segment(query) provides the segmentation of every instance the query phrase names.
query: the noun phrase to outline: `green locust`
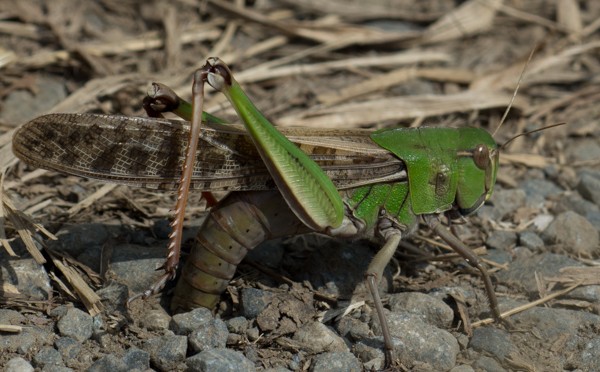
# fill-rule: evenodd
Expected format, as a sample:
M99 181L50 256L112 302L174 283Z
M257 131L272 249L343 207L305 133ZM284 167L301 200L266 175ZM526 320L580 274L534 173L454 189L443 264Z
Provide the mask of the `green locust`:
M276 129L253 104L222 61L212 57L195 75L192 104L185 102L164 86L157 85L144 106L150 115L160 117L162 112L171 111L192 123L166 119L82 114L52 114L37 118L20 128L13 138L13 150L18 157L31 165L70 174L142 187L179 190L174 229L181 229L188 189L232 192L213 207L198 234L195 247L186 261L172 301L173 311L202 306L213 309L246 253L265 240L315 231L335 237L376 239L383 243L364 275L373 298L384 337L386 364L391 362L392 343L376 286L402 238L416 229L419 222L424 222L481 273L494 319L501 319L490 276L475 254L440 223L443 215L451 219L471 214L490 198L494 187L499 159L499 147L487 131L475 128L397 128L378 131L298 128ZM244 126L234 125L202 112L204 82L224 94L234 107ZM179 258L180 230L172 234L164 276L144 296L160 291L166 280L175 276Z

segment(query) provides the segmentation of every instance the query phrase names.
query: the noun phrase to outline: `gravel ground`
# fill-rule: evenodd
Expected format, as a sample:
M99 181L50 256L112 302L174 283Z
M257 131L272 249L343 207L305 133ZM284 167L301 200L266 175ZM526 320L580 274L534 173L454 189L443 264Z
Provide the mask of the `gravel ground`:
M431 41L402 46L408 50L427 49L447 53L449 59L419 66L448 68L451 77L426 78L426 73L379 93L386 97L448 95L479 85L509 98L516 82L497 71L520 71L532 45L541 40L550 44L536 54L509 119L498 135L499 143L521 131L563 121L569 124L518 140L504 154L494 197L463 224L454 226L459 237L471 247L484 247L483 257L492 272L501 311L513 310L542 298L547 299L509 317L511 325L492 323L471 328L464 325L490 316L482 281L465 263L431 241L434 237L424 226L399 249L380 286L394 342L395 369L422 371L600 371L600 242L600 126L597 31L592 28L586 35L565 33L536 20L503 14L494 19L492 28L446 41ZM161 272L154 270L163 263L168 234L168 210L173 206L173 195L119 186L82 208L80 203L102 188L101 183L49 172L24 178L34 170L5 159L4 194L56 235L58 240L43 243L54 251L69 254L60 261L83 272L102 302L103 310L93 317L54 264L37 264L23 246L11 219L5 229L17 257L0 251L0 281L3 293L0 315L0 365L7 371L129 371L133 370L266 371L354 371L382 369L382 339L374 310L362 283L364 271L378 247L373 242L337 240L311 235L267 242L249 254L214 312L201 308L175 315L169 313L170 286L159 296L125 305L129 295L145 290ZM167 70L152 67L169 50L130 51L118 56L89 54L84 36L69 51L68 61L57 59L37 67L25 58L4 69L1 118L8 139L9 129L55 107L71 112L65 102L83 89L95 90L76 110L139 113L140 91L148 86L145 79L129 76L117 86L97 88L86 80L134 72L168 77ZM298 106L316 106L323 86L339 91L383 71L352 66L321 76L291 76L280 83L248 83L253 97L275 117L310 118ZM88 35L93 35L93 22L126 22L137 8L129 3L116 10L107 0L101 13L92 5L73 8L73 19L65 11L14 17L21 26L43 27L45 18L59 36L71 35L63 22L84 17ZM482 125L493 130L502 112L493 105L397 118L405 124ZM221 32L235 20L244 26L230 44L248 48L276 29L250 27L239 13L222 19L211 7L203 17ZM455 5L442 1L425 12L433 18L411 22L398 18L386 23L340 17L353 25L372 25L389 30L424 29ZM383 46L368 44L307 57L309 62L336 60L355 55L382 56L390 52ZM46 40L10 33L1 40L21 56L38 55ZM566 11L549 2L533 2L521 11L564 25ZM183 238L188 250L206 213L196 194ZM600 8L592 1L562 1L578 10L583 26L589 26L600 17ZM206 44L181 51L179 68L191 71L194 59L206 54ZM283 57L315 46L293 38L275 54ZM282 17L322 14L315 11L278 5ZM237 72L275 57L264 54L238 63ZM132 23L149 25L161 18L140 12ZM464 82L457 72L472 69L475 76ZM274 5L257 4L259 11L272 15ZM395 120L384 119L359 126L384 126ZM546 297L577 284L575 288L551 300ZM141 52L153 62L131 62ZM563 62L544 70L543 65L562 57ZM15 11L0 3L9 21ZM165 20L172 16L171 8L163 4ZM40 9L35 2L23 2L33 9ZM12 333L8 325L21 327Z

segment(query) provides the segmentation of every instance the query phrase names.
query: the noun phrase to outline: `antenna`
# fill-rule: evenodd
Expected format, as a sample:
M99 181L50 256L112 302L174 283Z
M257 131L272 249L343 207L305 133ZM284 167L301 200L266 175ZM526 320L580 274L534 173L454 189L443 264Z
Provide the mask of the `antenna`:
M534 47L531 51L527 61L521 72L515 89L512 97L508 106L505 111L497 128L493 131L492 137L496 137L495 136L497 132L503 124L516 98L522 79L527 68L532 59L537 47Z
M519 134L511 138L505 142L500 146L500 149L505 149L507 146L509 144L516 139L523 136L548 129L568 124L566 122L562 122L560 123L554 124L544 127L525 132Z

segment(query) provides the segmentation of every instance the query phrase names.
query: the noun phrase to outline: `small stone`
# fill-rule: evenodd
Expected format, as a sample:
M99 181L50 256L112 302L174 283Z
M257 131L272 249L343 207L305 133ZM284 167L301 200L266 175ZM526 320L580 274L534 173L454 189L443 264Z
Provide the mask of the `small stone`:
M248 329L248 321L246 318L239 316L240 317L235 317L227 320L225 323L229 332L235 333L240 335L245 333L244 332Z
M65 80L57 77L43 75L39 75L33 87L36 91L35 95L26 89L18 89L9 93L4 100L2 110L0 110L0 118L5 122L11 122L17 124L26 122L46 112L66 97Z
M88 372L124 372L128 371L127 365L120 359L114 355L110 354L102 357L94 362L89 369L85 370Z
M145 371L149 369L150 365L150 357L147 352L134 347L128 349L122 359L126 366L128 371L134 370Z
M240 310L243 316L248 319L253 319L257 317L271 302L274 296L273 293L254 288L245 288L241 290L240 306Z
M188 312L174 315L171 321L170 325L170 329L174 332L179 335L188 335L196 329L209 322L213 320L213 316L210 310L201 307Z
M579 354L579 356L574 358L576 367L583 371L600 371L600 337L596 337L585 344L584 348Z
M407 314L392 312L387 315L391 336L400 344L394 346L394 356L409 366L416 363L428 363L433 370L448 370L454 367L459 349L458 341L448 332L426 323L419 317L413 314ZM378 322L374 322L372 326L378 335L381 333Z
M99 257L102 246L111 238L111 234L109 230L105 225L97 223L92 223L88 224L76 224L68 225L57 233L58 240L51 243L52 248L66 252L81 261L95 270L99 270ZM94 256L89 256L89 251L95 251ZM84 259L88 257L91 259Z
M594 327L600 323L600 316L581 311L540 307L536 307L515 315L513 319L517 324L527 326L535 327L536 331L535 336L536 340L548 340L549 344L553 340L557 340L560 336L563 347L560 352L564 355L577 351L582 340L579 331L587 327Z
M145 312L143 316L140 320L140 325L150 331L160 331L168 329L170 325L172 318L162 307L158 309L151 309Z
M423 293L415 292L406 292L402 293L390 294L389 304L392 312L413 314L419 317L425 322L440 327L447 327L451 326L454 316L454 312L446 303L439 299Z
M43 266L35 261L25 249L19 239L17 244L10 243L15 248L15 252L20 258L16 259L7 254L4 250L0 250L0 277L4 286L9 286L14 287L14 291L20 293L24 298L28 298L34 300L44 301L48 299L48 294L52 292L52 288L48 274ZM42 249L38 242L33 242L38 249Z
M256 371L255 365L242 354L236 351L224 348L217 348L201 352L189 358L187 358L185 362L190 372L196 371L201 372L251 372Z
M486 259L497 263L501 265L507 264L511 262L513 258L511 253L505 250L495 249L488 249L485 257Z
M158 268L164 264L164 250L165 248L163 243L157 243L153 245L147 246L132 244L122 244L116 245L113 249L110 268L119 281L128 287L131 292L136 293L145 291L148 287L148 283L154 283L162 275Z
M596 204L590 201L583 199L578 193L574 192L567 193L558 200L554 210L558 214L570 210L575 212L583 216L587 215L587 214L600 211L600 207Z
M179 363L185 360L187 349L187 337L178 335L165 335L167 336L158 337L148 340L144 344L144 350L148 352L150 356L150 360L158 367L165 370L173 370L178 368Z
M571 144L571 145L566 147L565 150L567 156L568 162L592 161L596 160L600 158L600 147L596 138L582 138Z
M126 304L128 300L129 296L129 291L128 287L120 283L114 281L110 281L107 285L100 289L96 292L99 297L104 305L104 310L108 313L113 313L117 311L124 312L126 311Z
M561 214L554 220L542 234L544 241L549 244L558 244L567 252L575 256L592 257L598 255L599 233L593 225L582 216L574 212L569 211Z
M371 337L372 333L367 323L355 318L346 316L341 318L336 325L336 329L342 337L347 337L354 341L359 341Z
M220 319L214 319L197 327L188 337L189 345L195 353L214 348L223 348L226 346L228 335L227 325Z
M471 366L467 365L459 365L461 366L457 366L451 369L450 372L474 372L474 370Z
M20 357L16 357L11 359L6 363L5 367L5 372L33 372L34 370L33 366L28 362L24 359Z
M324 324L318 321L314 321L306 324L295 333L293 337L294 341L298 342L298 347L310 353L314 353L326 351L348 351L348 347L341 337Z
M564 191L553 182L538 178L525 178L520 186L524 189L527 197L526 202L533 197L540 197L545 200L550 196L553 196L561 194Z
M535 276L536 274L542 277L557 277L561 268L571 266L581 266L580 263L566 256L552 253L545 253L513 261L506 270L498 271L495 275L499 283L515 287L520 291L524 291L531 295L537 295L538 293Z
M75 308L69 308L64 316L58 321L57 326L59 331L62 336L70 337L80 342L82 342L88 339L92 336L93 326L93 319L89 314Z
M507 231L493 231L487 239L486 242L486 246L492 249L503 250L507 250L516 245L517 241L517 235L515 232Z
M339 371L360 372L363 370L362 366L358 359L349 351L343 352L342 350L337 352L328 352L319 354L313 359L313 363L311 366L310 371L317 372L335 372Z
M506 370L494 359L490 357L485 356L481 356L473 363L473 367L478 371L495 372L506 372Z
M587 172L582 172L580 176L580 182L577 187L577 189L582 196L586 199L593 202L597 205L600 205L600 178L596 178L591 174Z
M524 247L528 248L532 250L539 250L544 247L544 243L540 236L534 232L525 230L519 234L519 244Z
M22 355L25 355L35 350L39 350L42 346L51 344L54 334L45 329L43 329L36 327L25 327L19 334L8 334L0 333L0 354L12 352L16 352Z
M249 329L248 329L246 333L246 337L247 336L249 341L253 342L259 339L260 335L260 332L257 327L253 327Z
M475 350L481 352L487 352L499 360L503 360L511 351L513 347L509 336L505 331L490 327L482 327L474 330L469 346Z
M488 206L484 205L478 212L478 215L485 219L501 220L519 208L525 205L526 195L524 190L520 189L501 189L499 188L493 192L492 199L493 206Z
M74 372L74 370L70 368L63 366L51 365L47 365L49 366L45 366L42 370L42 372Z
M38 368L43 368L46 366L54 365L57 366L64 366L64 363L60 354L57 350L49 346L44 346L33 358L33 365Z
M54 345L61 355L63 359L68 361L76 358L81 350L81 344L74 339L70 337L60 337L55 341Z

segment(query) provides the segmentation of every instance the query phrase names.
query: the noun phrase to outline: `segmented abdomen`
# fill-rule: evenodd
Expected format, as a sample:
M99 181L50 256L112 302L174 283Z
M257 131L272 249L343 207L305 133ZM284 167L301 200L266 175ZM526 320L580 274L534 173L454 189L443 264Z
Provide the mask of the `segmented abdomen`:
M212 308L218 303L220 296L235 273L237 266L249 251L265 240L309 232L308 228L303 225L288 207L278 191L260 191L256 192L246 192L232 193L215 207L204 222L196 238L196 244L186 261L180 278L177 284L171 305L173 311L183 311L198 307Z

